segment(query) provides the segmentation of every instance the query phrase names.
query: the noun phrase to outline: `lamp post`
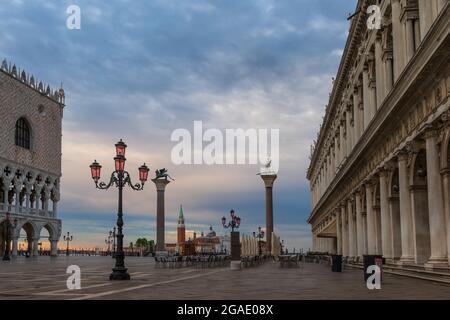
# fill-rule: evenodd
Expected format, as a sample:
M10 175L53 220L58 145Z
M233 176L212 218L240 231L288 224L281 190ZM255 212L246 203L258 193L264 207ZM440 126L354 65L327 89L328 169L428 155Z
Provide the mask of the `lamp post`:
M262 255L261 242L265 235L265 234L261 227L258 228L258 233L254 232L253 231L253 236L256 238L258 238L258 245L259 255Z
M107 254L108 255L111 251L110 247L112 243L112 239L111 241L112 235L112 231L109 231L109 233L107 239L105 239L105 243L108 245Z
M224 216L222 219L222 224L225 229L231 228L231 234L230 232L231 240L231 264L230 266L232 270L240 270L241 260L241 256L240 239L239 232L234 230L239 228L241 223L241 218L235 215L235 211L231 209L230 213L231 219L227 225L227 220Z
M115 257L116 261L115 265L110 276L110 280L130 280L130 276L125 268L123 247L123 234L122 229L124 224L123 221L123 208L122 204L123 200L123 188L127 185L137 192L143 190L144 185L148 178L149 168L144 164L139 169L139 179L141 183L133 185L129 173L125 169L125 164L126 160L125 155L127 145L121 140L115 145L116 149L116 157L114 157L115 165L115 170L111 175L109 183L99 182L101 170L101 166L96 160L90 165L92 178L94 180L96 188L103 190L107 190L113 185L118 188L118 201L117 224L117 245Z
M10 218L10 212L6 213L6 218L5 225L6 223L5 230L5 237L4 235L5 241L5 251L3 257L3 261L10 261L10 249L11 235L12 231L11 228L15 229L17 226L17 218L16 220L15 218L13 223L11 223Z
M66 250L66 256L69 256L69 244L72 240L73 242L73 236L69 234L71 233L69 232L68 231L66 236L65 234L63 238L67 243Z

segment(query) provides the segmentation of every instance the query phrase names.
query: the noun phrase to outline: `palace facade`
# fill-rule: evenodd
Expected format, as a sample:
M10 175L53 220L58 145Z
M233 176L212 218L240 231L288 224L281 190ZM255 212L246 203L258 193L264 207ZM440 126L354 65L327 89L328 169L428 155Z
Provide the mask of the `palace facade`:
M17 256L19 240L27 243L27 252L32 255L38 255L39 243L45 241L50 241L51 255L57 255L57 243L61 234L61 222L58 218L58 203L60 199L62 121L65 98L63 88L54 91L37 79L4 60L0 67L0 101L1 121L0 130L0 257L5 251L5 246L8 241L11 246L11 252L13 256ZM45 228L49 234L48 240L41 238L41 232ZM10 214L9 224L6 220L7 214Z
M312 211L308 221L312 227L314 251L342 254L347 262L359 262L364 255L383 255L387 263L403 268L407 265L428 269L441 268L448 269L450 260L450 65L450 2L446 0L358 0L356 14L352 19L349 34L321 128L312 150L311 161L307 176L310 182ZM368 30L367 25L367 8L372 4L380 5L383 19L381 30Z

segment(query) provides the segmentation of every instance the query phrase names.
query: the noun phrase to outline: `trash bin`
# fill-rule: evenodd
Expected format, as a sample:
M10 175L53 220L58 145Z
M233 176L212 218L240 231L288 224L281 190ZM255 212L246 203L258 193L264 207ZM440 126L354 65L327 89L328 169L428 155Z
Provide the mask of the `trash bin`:
M332 272L342 272L342 255L332 255L331 258L331 266Z
M383 257L380 255L364 255L363 258L363 262L364 266L363 271L364 269L364 279L366 283L367 281L367 279L372 275L367 273L368 268L373 265L377 265L380 269L381 273L382 271L382 265L384 261Z

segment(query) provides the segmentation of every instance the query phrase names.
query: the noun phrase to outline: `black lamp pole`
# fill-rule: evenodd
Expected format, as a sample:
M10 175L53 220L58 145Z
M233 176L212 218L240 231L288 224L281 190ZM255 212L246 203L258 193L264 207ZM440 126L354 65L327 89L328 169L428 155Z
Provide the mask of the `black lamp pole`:
M121 140L114 146L116 147L115 170L111 175L109 183L99 182L101 170L101 165L95 161L90 165L92 177L95 183L96 188L106 190L115 185L118 189L118 201L117 224L117 238L115 258L116 262L112 272L110 276L110 280L130 280L130 276L125 267L123 245L123 204L123 188L127 185L136 191L142 191L148 176L149 168L144 164L139 169L139 178L141 183L133 185L129 173L124 170L126 161L125 154L127 145Z
M66 256L69 256L70 255L69 250L69 243L73 240L73 236L69 234L71 233L69 232L66 233L68 234L64 236L64 241L68 242L67 243L66 252Z
M253 231L253 236L256 238L258 238L258 243L259 255L262 255L261 242L265 235L265 234L261 227L258 228L258 233L254 232Z

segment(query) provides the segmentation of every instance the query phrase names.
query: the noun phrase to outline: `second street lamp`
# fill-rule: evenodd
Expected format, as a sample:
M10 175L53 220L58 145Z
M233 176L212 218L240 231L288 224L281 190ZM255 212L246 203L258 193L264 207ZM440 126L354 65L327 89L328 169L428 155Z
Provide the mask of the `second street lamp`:
M253 231L253 236L256 238L258 238L258 245L259 255L262 255L261 242L265 235L265 234L261 227L258 228L258 233L254 232Z
M69 256L69 244L72 240L73 242L73 236L69 234L71 233L69 232L68 231L66 236L65 234L63 238L67 243L66 252L66 256Z
M111 175L109 183L99 182L101 173L101 166L96 160L90 165L92 178L94 180L96 188L106 190L115 185L118 189L118 201L117 224L117 232L116 237L117 239L115 256L116 263L110 276L110 280L130 280L130 276L125 267L123 245L123 234L122 230L124 225L123 220L123 188L127 185L137 192L143 190L144 185L148 178L149 169L145 164L138 168L140 184L132 184L129 173L125 169L125 164L126 160L125 156L127 145L121 140L115 145L116 149L116 157L114 157L115 165L115 170Z

